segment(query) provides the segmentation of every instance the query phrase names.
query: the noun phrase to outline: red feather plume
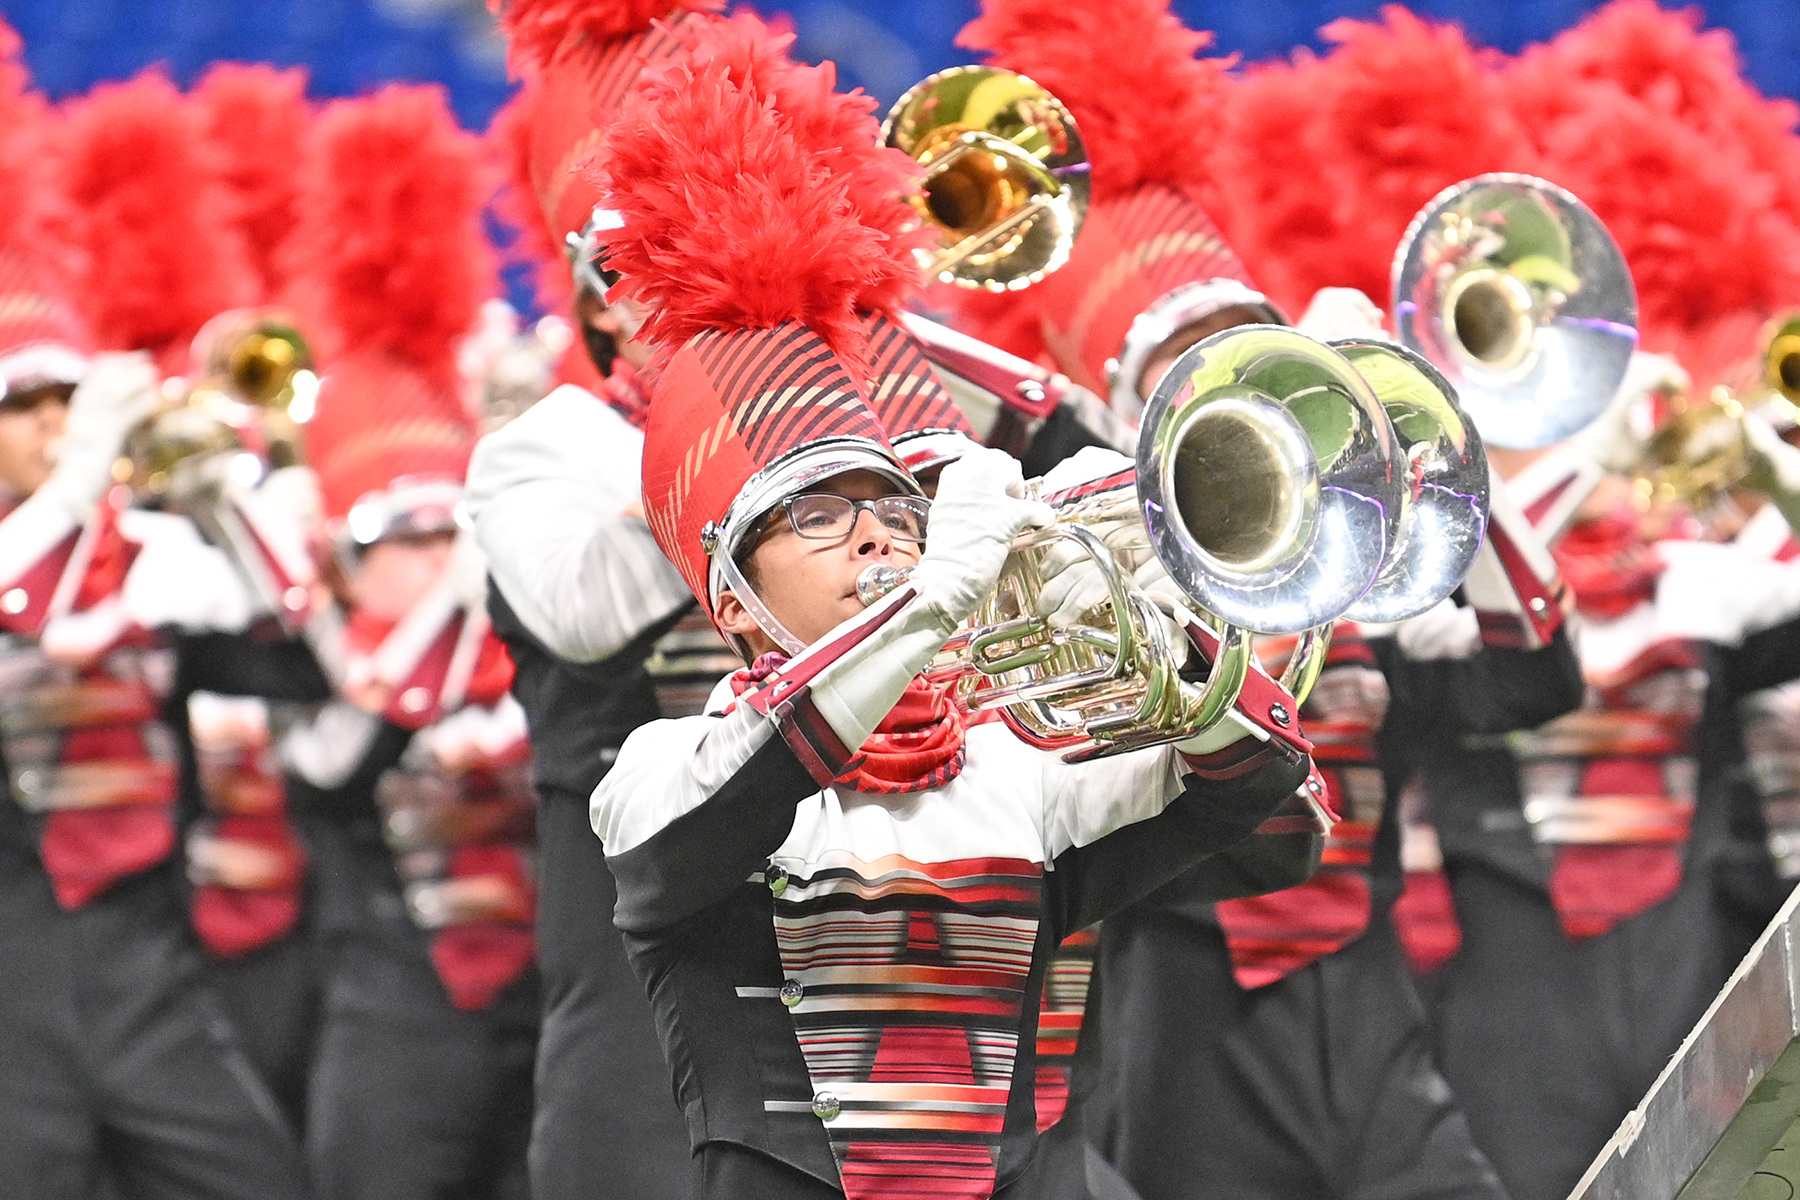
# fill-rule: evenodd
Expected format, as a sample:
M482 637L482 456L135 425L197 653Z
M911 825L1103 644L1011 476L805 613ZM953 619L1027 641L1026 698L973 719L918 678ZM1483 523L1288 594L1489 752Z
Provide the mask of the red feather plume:
M1527 133L1512 116L1495 54L1477 51L1455 24L1431 24L1393 4L1375 21L1339 20L1324 27L1323 36L1336 45L1322 61L1323 91L1310 94L1319 111L1317 129L1323 151L1316 172L1336 200L1339 235L1333 253L1315 260L1312 286L1354 286L1385 304L1393 251L1416 212L1446 186L1491 171L1532 171L1537 162Z
M204 132L219 161L219 170L229 192L232 225L242 234L250 261L261 283L264 302L280 295L286 283L282 247L294 225L299 172L297 164L311 119L311 109L305 95L308 77L303 69L277 70L264 64L218 63L203 76L191 94L201 110Z
M987 51L992 65L1025 74L1057 96L1074 116L1093 165L1093 193L1097 200L1125 193L1147 182L1183 189L1210 212L1212 175L1204 153L1219 130L1217 111L1231 60L1195 57L1212 39L1212 34L1188 30L1170 10L1167 0L1111 0L1107 3L1070 4L1063 0L985 0L982 14L963 28L956 39L958 46Z
M0 241L39 260L49 259L59 275L69 270L60 211L61 192L50 166L54 146L52 110L39 92L32 90L29 72L23 60L23 44L14 30L0 19Z
M1289 313L1300 313L1318 285L1319 262L1328 261L1345 235L1336 196L1319 177L1320 165L1330 150L1321 131L1322 115L1316 98L1328 73L1320 59L1301 53L1292 60L1259 64L1235 77L1225 96L1224 130L1211 155L1223 198L1214 214L1223 234L1260 288Z
M860 303L867 310L897 311L919 286L919 271L910 251L931 246L933 237L903 197L918 191L922 167L904 153L881 146L876 100L859 91L836 93L836 66L828 61L815 66L788 57L795 35L785 21L767 22L746 11L730 17L683 25L687 54L695 65L720 67L735 86L770 100L802 146L814 152L834 179L841 180L864 224L888 239L890 267L869 280Z
M230 225L231 199L205 148L198 113L162 74L150 70L123 84L104 84L69 104L60 134L60 169L69 206L68 225L85 261L75 295L102 346L117 349L148 349L159 353L167 370L185 369L182 357L195 332L215 314L253 302L257 289L239 233Z
M299 204L295 298L311 329L318 328L325 361L353 352L385 351L452 392L456 388L455 345L474 323L482 302L496 291L495 260L480 221L488 189L480 139L458 128L441 87L390 85L372 96L332 102L318 115L309 145Z
M655 20L682 11L717 11L723 0L489 0L489 8L499 16L499 28L509 41L509 66L516 75L552 63L573 39L580 38L594 46L648 29Z
M895 306L917 283L908 242L865 220L870 195L896 196L912 185L917 169L906 156L877 148L867 99L829 95L831 74L816 68L776 65L786 37L749 17L695 32L685 53L648 70L588 170L606 187L625 224L607 239L612 266L624 274L623 291L650 310L643 332L665 355L707 328L770 327L789 321L805 322L846 358L860 360L865 342L859 311ZM842 130L858 130L859 137L846 141Z
M1575 28L1525 52L1510 68L1506 82L1519 114L1538 142L1546 174L1587 200L1618 240L1637 280L1645 348L1677 352L1701 387L1715 380L1732 358L1755 354L1755 329L1771 314L1800 300L1800 110L1789 102L1765 99L1745 80L1729 33L1701 30L1697 11L1667 12L1649 0L1615 0Z
M531 134L539 97L535 81L528 77L511 99L496 112L485 137L491 169L500 182L492 200L495 214L513 236L505 251L506 261L532 268L537 302L545 312L567 312L572 299L571 275L564 249L552 236L535 193L531 172Z

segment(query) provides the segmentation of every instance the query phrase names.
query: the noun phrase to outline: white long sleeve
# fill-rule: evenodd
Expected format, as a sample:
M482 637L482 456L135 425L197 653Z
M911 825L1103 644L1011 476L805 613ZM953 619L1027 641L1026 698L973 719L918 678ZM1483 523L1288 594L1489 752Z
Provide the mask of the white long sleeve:
M679 574L662 554L642 518L627 511L640 502L642 435L604 402L577 387L563 386L478 444L470 467L466 496L478 543L486 553L498 589L529 631L554 653L576 662L595 662L610 656L651 624L672 614L692 598Z

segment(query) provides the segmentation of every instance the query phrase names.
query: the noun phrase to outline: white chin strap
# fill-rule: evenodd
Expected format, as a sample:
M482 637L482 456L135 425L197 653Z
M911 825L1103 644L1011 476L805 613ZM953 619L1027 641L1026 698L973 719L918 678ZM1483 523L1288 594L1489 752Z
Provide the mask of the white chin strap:
M807 647L781 623L761 600L742 573L734 558L728 553L721 552L718 559L718 568L727 586L763 631L790 656L798 656Z

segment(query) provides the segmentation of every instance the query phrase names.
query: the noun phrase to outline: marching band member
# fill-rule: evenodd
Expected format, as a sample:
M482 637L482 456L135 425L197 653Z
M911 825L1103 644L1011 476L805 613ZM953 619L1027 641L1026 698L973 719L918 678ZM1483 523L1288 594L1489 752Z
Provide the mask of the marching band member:
M303 1126L310 1057L320 998L304 838L290 813L275 739L294 712L331 695L322 668L306 672L314 688L299 689L249 677L239 681L253 696L197 691L188 698L188 725L195 744L197 804L205 812L186 835L195 929L208 953L208 975L249 1054L298 1130ZM189 95L227 199L217 237L241 240L254 288L245 303L270 306L282 296L288 277L284 248L293 227L301 151L311 119L304 71L223 62L209 69ZM267 437L251 436L262 477L227 480L213 495L182 498L181 510L193 513L251 586L258 632L300 636L315 613L310 593L317 581L313 558L318 522L317 486L309 468L286 459ZM308 401L298 394L315 386L304 356L304 342L277 311L257 306L220 313L195 335L187 369L190 405L221 399L257 414ZM271 424L265 432L293 445L301 439ZM215 638L206 654L225 654L224 640ZM269 411L273 421L286 422L287 412ZM268 343L259 339L279 328L283 334ZM264 389L254 397L243 394L246 385Z
M648 335L669 348L646 434L645 506L652 528L695 594L753 665L735 677L728 712L649 724L631 735L592 801L593 822L619 883L618 922L651 996L696 1142L699 1193L710 1197L873 1195L928 1179L944 1195L986 1196L1015 1185L1032 1155L1030 1039L1042 962L1060 938L1189 863L1244 838L1305 778L1305 744L1253 720L1280 691L1263 676L1235 720L1186 744L1072 767L1027 748L1001 726L965 727L946 694L915 677L992 584L1017 530L1045 519L1038 505L1017 499L1018 464L996 451L975 452L945 469L925 550L925 505L868 411L862 310L905 295L907 253L852 216L853 189L901 190L909 172L878 150L813 151L797 132L832 114L850 124L867 104L830 96L814 74L798 73L779 92L729 54L677 61L640 87L601 155L624 225L606 240L625 287L649 303ZM873 563L914 566L908 585L864 611L855 579ZM759 266L771 252L788 264L774 288Z
M491 564L493 619L518 668L513 691L529 718L540 829L538 941L545 996L530 1161L534 1195L553 1200L613 1191L671 1199L689 1190L690 1153L682 1116L670 1101L651 1013L610 918L617 895L603 852L588 830L586 804L631 730L659 715L659 690L643 666L669 628L692 610L692 597L649 533L639 502L647 352L629 336L637 317L596 262L594 238L610 218L598 189L571 169L602 133L642 68L674 53L693 20L676 4L631 5L608 0L575 3L511 3L501 15L514 69L525 77L514 110L495 122L514 171L515 222L555 272L546 290L576 321L582 340L564 356L563 385L479 445L470 467L468 503L474 531Z
M1305 716L1331 735L1316 752L1338 822L1326 847L1326 866L1300 887L1231 900L1255 886L1223 887L1206 864L1106 922L1097 941L1071 945L1056 961L1067 993L1053 1019L1066 1043L1080 1037L1068 1135L1090 1139L1127 1185L1153 1200L1220 1185L1258 1196L1307 1192L1496 1196L1499 1188L1431 1060L1430 1034L1384 911L1400 890L1396 831L1374 744L1388 698L1377 655L1353 627L1341 628ZM1069 266L1039 285L1048 343L1071 374L1110 375L1115 406L1133 413L1180 351L1213 333L1243 323L1280 321L1194 201L1211 186L1192 150L1160 154L1129 121L1145 93L1178 97L1196 122L1217 98L1216 69L1191 57L1204 38L1183 29L1160 2L1049 13L1041 4L991 3L962 36L1068 100L1095 159L1096 205ZM1498 728L1534 724L1574 703L1569 687L1533 687L1574 671L1565 644L1514 663L1496 649L1465 671L1476 694L1495 673L1521 674ZM1316 295L1300 327L1318 337L1380 335L1380 312L1358 291L1331 288ZM1095 61L1130 61L1129 87L1095 71ZM1368 1111L1384 1112L1388 1124L1363 1136ZM1451 624L1474 633L1473 612L1461 608ZM1085 998L1081 979L1092 968L1101 984ZM1117 55L1093 57L1096 45L1117 45ZM1220 1120L1235 1120L1231 1134L1217 1137Z
M228 561L179 516L128 510L113 471L127 438L162 401L147 355L89 357L89 332L54 290L56 253L45 232L20 240L37 202L82 205L64 218L72 232L131 213L135 221L110 225L144 238L129 268L88 305L111 343L168 348L193 332L210 283L229 282L232 268L205 235L206 176L173 89L158 79L141 79L85 99L65 119L61 178L13 175L8 226L0 462L11 501L0 527L7 697L0 733L8 768L4 901L8 982L0 991L5 1030L0 1172L17 1195L88 1197L105 1177L135 1196L303 1196L303 1172L292 1133L208 989L181 879L181 832L193 816L190 752L184 740L186 692L197 687L236 688L244 674L306 676L305 648L185 636L182 631L242 628L251 604ZM7 128L10 151L39 132L23 121ZM160 209L133 209L148 189L159 191ZM182 181L172 192L156 172L167 169ZM167 236L182 259L160 252Z
M539 1000L533 962L534 838L522 715L507 695L512 668L484 613L485 563L454 521L476 423L459 399L456 348L493 286L493 257L482 236L479 145L459 129L436 89L391 87L368 98L335 102L319 114L308 152L297 235L313 250L300 283L327 370L307 432L307 453L318 474L344 619L339 700L283 739L291 795L315 826L326 956L323 1013L308 1104L308 1152L317 1194L328 1197L428 1197L454 1190L523 1192Z
M1768 876L1767 857L1736 781L1744 757L1738 701L1800 672L1800 620L1740 595L1727 604L1718 585L1733 574L1716 556L1658 539L1670 532L1668 512L1642 513L1625 498L1629 485L1615 476L1591 492L1554 548L1583 618L1576 641L1588 695L1581 710L1500 742L1477 734L1415 739L1414 749L1463 932L1462 949L1448 970L1440 1018L1444 1066L1477 1134L1515 1198L1564 1194L1711 1001L1770 913L1744 911L1744 875ZM1761 626L1726 628L1737 605L1763 609ZM1793 504L1783 472L1768 463L1761 482ZM1557 521L1566 493L1538 511Z

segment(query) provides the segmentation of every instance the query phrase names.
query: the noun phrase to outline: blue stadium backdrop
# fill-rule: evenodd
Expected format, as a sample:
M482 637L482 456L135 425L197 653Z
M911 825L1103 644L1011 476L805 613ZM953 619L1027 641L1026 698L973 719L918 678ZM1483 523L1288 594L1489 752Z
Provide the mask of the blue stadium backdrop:
M509 92L502 45L482 0L0 0L0 13L20 32L35 79L52 98L83 91L97 81L126 78L148 64L162 63L179 83L187 84L215 59L245 59L308 67L317 97L355 94L390 80L443 83L463 124L481 130ZM842 79L888 102L926 73L967 59L951 42L956 31L977 9L974 0L770 0L760 10L788 12L797 26L801 55L838 62ZM1176 0L1188 24L1216 32L1216 49L1256 60L1317 43L1317 28L1339 16L1373 16L1380 0ZM1733 30L1752 79L1766 94L1800 98L1800 0L1711 0L1703 6L1707 24ZM1511 51L1555 33L1595 6L1586 0L1413 0L1415 12L1462 23L1476 42Z

